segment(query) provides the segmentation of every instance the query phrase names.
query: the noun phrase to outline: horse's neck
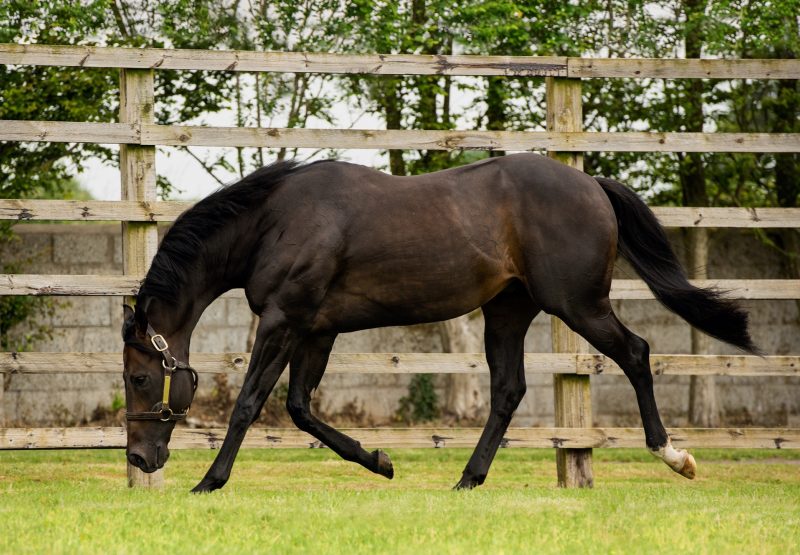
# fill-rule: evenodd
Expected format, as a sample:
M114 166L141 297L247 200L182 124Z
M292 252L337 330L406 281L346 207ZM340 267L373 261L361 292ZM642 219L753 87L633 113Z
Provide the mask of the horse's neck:
M187 357L189 344L192 333L204 311L211 303L224 293L232 289L243 287L247 271L245 253L252 251L253 245L248 244L248 238L259 237L254 233L243 233L239 234L218 234L215 242L206 245L199 261L192 273L192 277L183 286L180 293L170 304L156 299L147 310L148 318L153 318L153 328L178 345ZM156 323L164 329L157 328ZM219 263L222 259L226 263Z
M218 286L212 290L205 285L207 280L198 279L186 284L173 302L168 303L155 298L148 302L146 308L148 321L156 333L163 335L168 342L172 352L182 360L187 361L191 336L201 316L208 306L225 291L220 291Z

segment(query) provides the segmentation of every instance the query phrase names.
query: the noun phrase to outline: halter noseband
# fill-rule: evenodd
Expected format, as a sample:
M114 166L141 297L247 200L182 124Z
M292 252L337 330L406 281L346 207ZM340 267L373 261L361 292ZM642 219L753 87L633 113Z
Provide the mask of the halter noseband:
M147 331L154 348L160 353L163 358L161 362L164 370L164 383L162 401L153 406L149 412L126 412L127 421L156 420L164 422L181 420L187 417L189 407L182 413L174 413L169 404L171 381L173 373L178 370L186 370L191 372L193 381L193 393L198 388L198 373L186 363L178 360L171 354L168 344L162 335L156 333L149 323Z

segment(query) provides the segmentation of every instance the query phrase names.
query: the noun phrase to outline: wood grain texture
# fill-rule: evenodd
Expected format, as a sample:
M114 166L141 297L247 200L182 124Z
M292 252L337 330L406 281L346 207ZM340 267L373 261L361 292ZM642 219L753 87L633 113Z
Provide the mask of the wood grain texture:
M652 207L662 226L669 227L743 228L795 228L800 227L800 208L736 208L714 207Z
M484 353L332 353L326 373L376 374L451 373L489 373ZM800 355L759 357L747 355L685 355L651 354L651 371L656 375L800 376ZM122 353L100 353L0 352L0 373L17 374L46 374L81 373L118 374L122 372ZM602 355L574 353L525 353L526 374L572 374L587 375L600 374L623 375L622 371L613 361ZM190 360L193 367L201 374L229 373L240 374L246 372L250 353L193 353Z
M800 79L800 60L762 59L684 59L588 58L578 58L570 57L567 61L568 67L567 76L579 78L594 78L598 77L613 78L625 77L632 78L654 78L749 79Z
M561 427L584 428L592 426L592 414L590 380L588 375L555 374L554 379L554 403L555 425ZM580 80L546 77L547 132L581 132L583 127L582 89ZM556 454L558 486L563 487L593 487L592 454L590 449L558 448ZM557 353L577 353L589 351L585 340L576 334L563 322L555 317L551 317L552 352ZM583 170L583 153L548 150L548 156L579 170Z
M137 275L91 275L69 274L0 274L0 295L67 296L73 295L100 296L136 295L143 273ZM750 300L782 300L800 299L800 280L738 279L714 279L710 280L691 280L696 286L719 288L728 298ZM643 300L654 298L644 282L637 280L615 280L612 284L611 299ZM233 290L222 296L226 298L242 298L242 290Z
M1 199L0 204L0 220L31 221L121 221L144 222L173 222L182 212L191 207L194 203L173 201L165 202L154 202L130 200L124 201L63 200L13 199Z
M325 53L189 50L145 48L141 49L104 47L1 44L0 49L0 63L6 64L120 68L317 73L391 75L396 74L419 75L462 75L553 76L583 78L596 77L667 78L707 78L800 79L800 63L796 60L754 59L616 59L561 57L398 55L376 54L352 55Z
M77 221L120 221L171 222L194 204L186 201L87 201L20 199L0 199L0 220L31 221L54 220ZM800 208L737 208L715 207L652 207L664 227L721 228L800 228Z
M689 133L625 132L620 133L548 131L483 131L397 130L224 127L210 127L149 124L0 120L0 140L18 141L117 144L156 146L258 147L271 148L295 147L353 149L476 150L500 150L513 151L548 150L568 152L602 151L641 152L761 152L784 153L800 152L800 133Z
M504 445L508 447L589 449L594 448L645 448L643 430L636 428L555 428L511 428L506 432ZM124 449L126 441L125 429L120 427L84 427L80 428L0 428L0 450L97 448ZM714 429L678 428L668 430L674 446L682 448L729 448L800 449L800 429L784 428L724 428ZM451 447L472 448L477 443L481 428L352 428L340 430L362 443L366 448L444 448ZM319 443L313 437L295 429L274 429L252 428L247 432L242 448L305 448L318 447ZM169 449L219 449L225 436L226 429L192 429L178 426L172 436Z
M784 280L760 279L756 280L744 279L710 279L706 280L689 280L698 287L715 288L723 292L727 298L747 300L766 299L778 300L783 299L800 299L800 280ZM653 299L654 297L644 282L639 280L613 280L610 298L615 299Z
M155 147L127 144L121 144L120 149L121 196L122 201L136 201L142 203L156 202L157 196L155 157ZM154 71L147 69L125 69L120 71L120 121L137 127L154 122ZM123 221L122 226L123 264L123 273L127 276L145 275L158 249L158 233L157 224L153 222L143 222ZM128 487L158 488L163 487L164 482L163 469L151 474L145 473L129 463L127 467ZM124 300L127 305L134 306L137 298L129 295Z

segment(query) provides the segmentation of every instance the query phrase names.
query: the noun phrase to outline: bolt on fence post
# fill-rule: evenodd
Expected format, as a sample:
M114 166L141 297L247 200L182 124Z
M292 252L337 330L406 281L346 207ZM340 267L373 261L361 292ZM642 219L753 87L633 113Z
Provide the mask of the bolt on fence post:
M554 396L555 426L560 427L592 427L592 416L589 376L565 374L554 374ZM577 79L546 77L547 130L555 132L582 132L582 120L581 81ZM592 449L556 448L558 483L560 487L593 487L592 460ZM559 353L579 353L588 351L587 343L556 317L551 317L552 351ZM548 156L580 170L584 169L582 153L548 151Z
M128 145L122 144L120 148L120 163L122 200L135 200L141 202L156 202L155 146ZM120 71L120 122L137 126L143 123L154 123L154 70L124 69ZM123 271L126 275L145 275L156 252L158 244L158 231L156 222L130 222L122 221ZM128 486L133 487L162 487L164 482L163 469L149 475L127 462ZM135 303L135 297L125 297L125 302L131 304Z

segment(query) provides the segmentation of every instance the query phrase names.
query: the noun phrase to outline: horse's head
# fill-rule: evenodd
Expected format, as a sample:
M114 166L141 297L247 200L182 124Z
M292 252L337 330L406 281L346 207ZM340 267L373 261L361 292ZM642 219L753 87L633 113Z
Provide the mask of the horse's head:
M151 327L143 310L137 311L126 305L124 309L124 319L122 334L124 342L123 355L127 413L127 459L133 465L148 473L153 472L163 467L169 456L168 442L177 421L185 418L197 387L197 373L184 361L176 359L165 339Z

